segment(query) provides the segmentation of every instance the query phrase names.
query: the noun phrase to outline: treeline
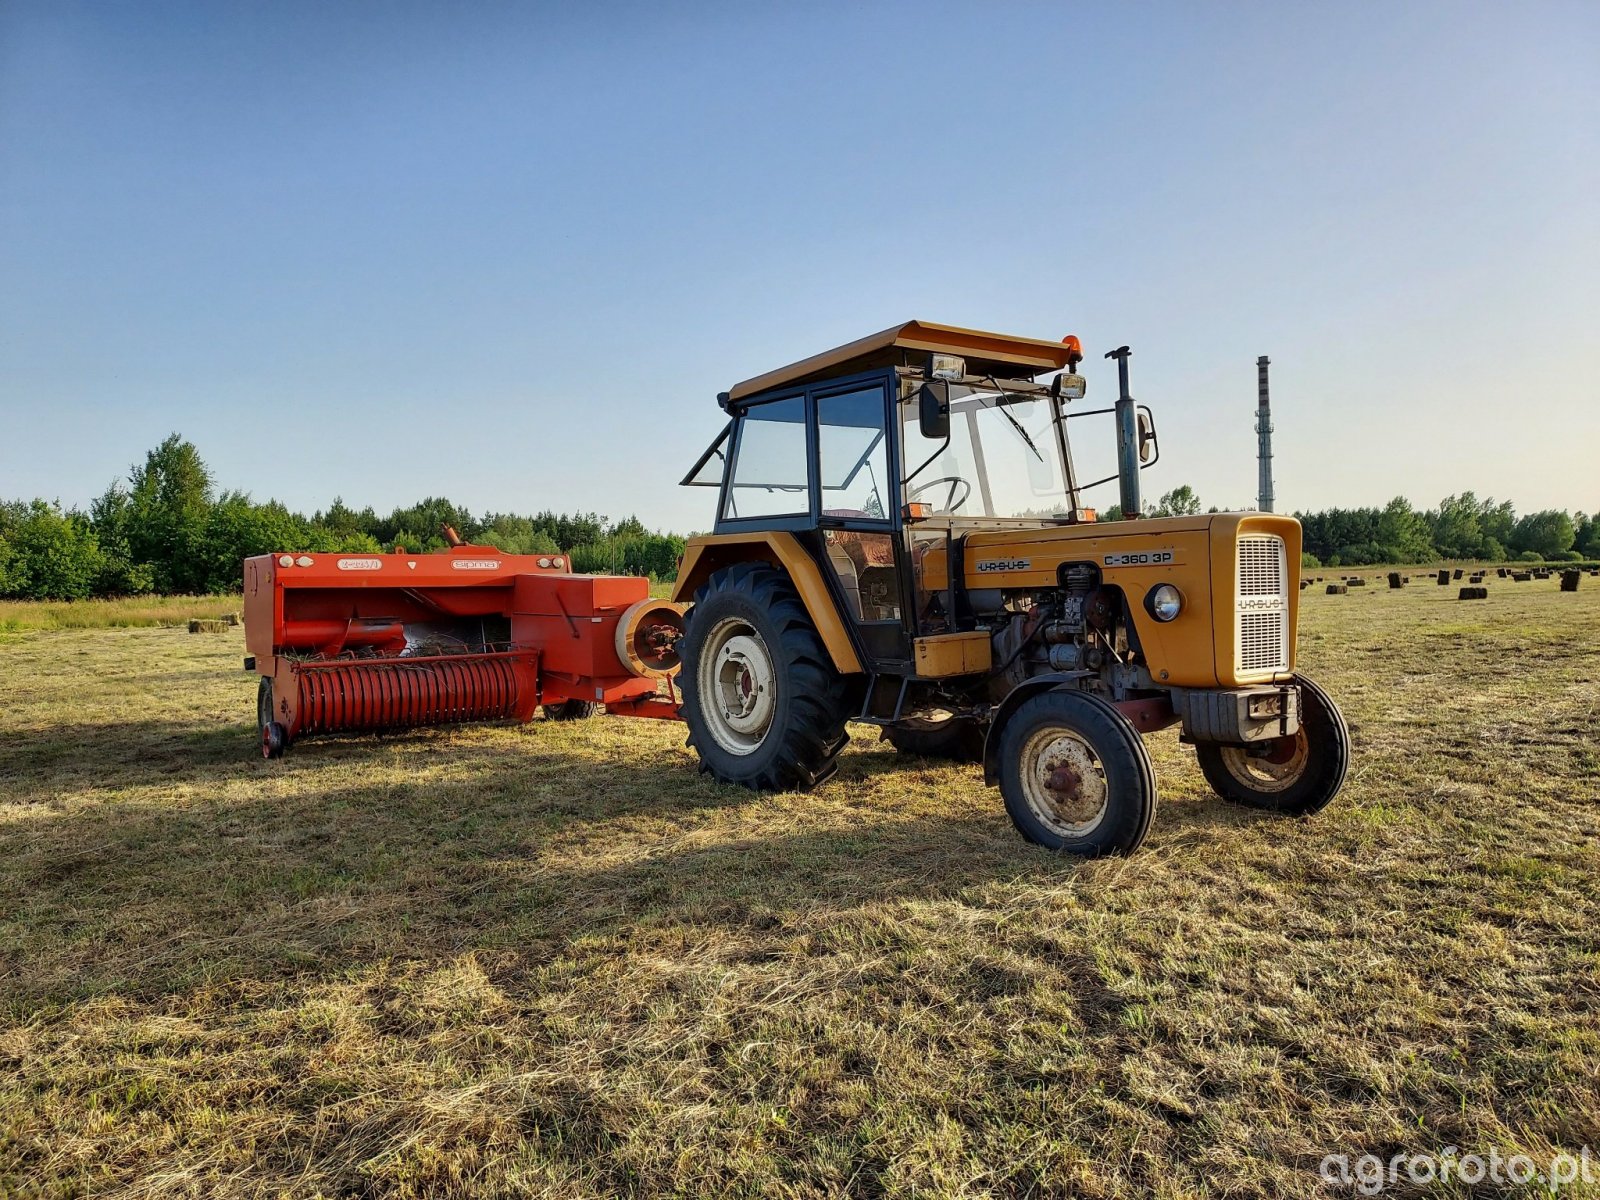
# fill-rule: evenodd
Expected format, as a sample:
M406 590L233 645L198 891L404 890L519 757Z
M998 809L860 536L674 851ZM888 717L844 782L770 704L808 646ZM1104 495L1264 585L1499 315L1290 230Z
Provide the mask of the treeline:
M1307 565L1370 565L1470 560L1498 563L1516 560L1550 562L1600 560L1600 514L1570 514L1561 510L1544 510L1517 517L1512 503L1478 499L1472 491L1446 497L1434 510L1417 510L1405 497L1396 497L1383 508L1330 509L1316 513L1295 512L1302 524ZM1200 499L1188 485L1181 485L1145 506L1145 516L1191 515L1203 511ZM1101 520L1118 519L1122 510L1114 505L1101 513Z
M57 600L96 597L227 592L239 588L242 558L272 551L336 552L433 551L444 548L442 526L451 525L468 541L520 554L566 553L577 571L672 577L686 540L681 536L648 531L635 516L614 524L596 513L473 514L443 498L431 498L380 517L371 506L356 511L339 500L308 518L275 501L259 503L240 491L217 492L213 477L193 445L174 433L86 510L65 509L43 500L0 502L0 597ZM1548 510L1517 516L1511 503L1480 500L1470 492L1447 497L1433 510L1417 510L1402 496L1383 507L1296 513L1303 526L1307 564L1332 566L1462 560L1495 562L1600 560L1600 515ZM1146 507L1149 516L1187 515L1203 511L1200 498L1184 484ZM1100 515L1103 521L1121 516L1114 505Z
M634 516L614 524L598 514L473 514L443 498L431 498L380 517L370 506L356 511L337 499L327 510L304 516L275 501L259 503L240 491L217 492L213 476L192 444L173 434L82 512L40 500L0 502L0 598L59 600L149 594L196 594L235 591L240 587L242 558L275 550L317 553L390 551L398 547L421 553L444 548L442 525L451 525L469 542L493 546L508 553L567 553L577 571L621 573L671 579L685 544L683 536L649 532Z
M1382 508L1332 509L1314 513L1296 513L1304 529L1304 550L1321 564L1329 566L1467 560L1491 562L1524 561L1575 561L1600 558L1600 514L1570 514L1561 510L1543 510L1518 517L1511 503L1477 498L1471 491L1446 497L1435 510L1417 510L1402 496Z

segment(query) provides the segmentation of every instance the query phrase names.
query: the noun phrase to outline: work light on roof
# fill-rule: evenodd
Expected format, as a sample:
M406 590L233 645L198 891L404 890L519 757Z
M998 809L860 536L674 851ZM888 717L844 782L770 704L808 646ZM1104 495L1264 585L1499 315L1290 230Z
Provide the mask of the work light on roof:
M933 354L930 373L932 378L948 380L958 380L966 374L966 362L961 356L943 354Z

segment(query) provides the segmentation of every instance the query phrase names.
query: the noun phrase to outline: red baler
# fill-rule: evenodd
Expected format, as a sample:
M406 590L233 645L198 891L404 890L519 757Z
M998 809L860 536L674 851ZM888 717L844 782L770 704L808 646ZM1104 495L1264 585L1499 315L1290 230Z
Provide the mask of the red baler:
M247 668L259 673L258 716L264 754L275 758L293 739L307 734L390 729L468 721L529 720L538 706L605 705L612 713L676 718L676 642L683 629L680 607L649 596L647 579L573 574L564 555L509 555L489 547L457 546L445 552L425 554L277 554L252 557L243 564Z

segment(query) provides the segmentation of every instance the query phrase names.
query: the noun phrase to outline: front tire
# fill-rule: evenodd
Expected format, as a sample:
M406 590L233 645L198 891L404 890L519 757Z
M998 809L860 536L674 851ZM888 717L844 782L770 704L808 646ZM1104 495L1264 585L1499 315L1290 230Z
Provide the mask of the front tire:
M763 563L743 563L717 571L698 592L679 645L682 667L678 677L683 697L682 712L689 729L688 743L698 752L703 769L720 781L765 791L807 790L834 774L837 756L848 738L844 726L850 711L848 680L835 669L810 616L786 574Z
M1024 838L1053 850L1088 857L1131 853L1143 843L1153 821L1158 799L1153 767L1138 730L1118 711L1103 699L1083 692L1046 691L1022 701L999 733L999 782L1008 813Z
M1350 751L1349 731L1337 706L1327 693L1305 676L1297 677L1301 695L1301 729L1293 736L1275 740L1255 749L1212 743L1199 743L1196 747L1198 764L1214 791L1225 800L1248 807L1293 816L1312 815L1327 806L1340 791L1348 770Z

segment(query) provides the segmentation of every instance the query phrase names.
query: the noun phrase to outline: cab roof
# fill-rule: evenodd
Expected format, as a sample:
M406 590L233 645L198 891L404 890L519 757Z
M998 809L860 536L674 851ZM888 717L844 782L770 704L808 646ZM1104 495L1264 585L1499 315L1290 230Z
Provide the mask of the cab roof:
M966 360L969 374L1024 379L1067 367L1076 347L1069 344L912 320L736 384L727 394L730 403L779 387L831 377L844 376L881 367L924 364L931 353L959 355Z

